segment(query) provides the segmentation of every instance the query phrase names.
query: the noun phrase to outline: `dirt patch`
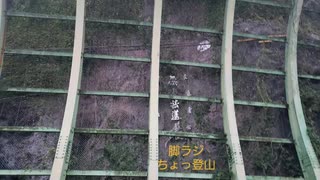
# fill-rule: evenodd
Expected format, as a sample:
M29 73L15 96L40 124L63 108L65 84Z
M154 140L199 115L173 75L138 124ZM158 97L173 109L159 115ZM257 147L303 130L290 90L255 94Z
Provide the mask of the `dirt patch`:
M8 9L12 11L30 12L32 13L53 14L57 15L57 14L61 15L65 15L74 16L76 12L76 2L74 1L57 0L53 1L49 0L15 0L11 1L8 1Z
M319 61L320 57L320 50L319 48L315 48L309 47L298 46L297 53L298 72L300 74L319 75L320 75L320 69L319 65L320 65Z
M246 174L249 175L274 176L297 177L302 176L302 173L296 153L294 149L295 149L293 145L281 144L266 143L252 142L241 142L241 146L244 159Z
M320 11L320 2L316 0L304 0L303 5L304 8L310 10L316 11Z
M13 133L1 132L0 137L1 142L0 151L0 169L43 169L47 170L51 169L53 162L55 151L56 145L58 141L58 134L42 133Z
M74 21L51 20L43 19L32 18L12 17L8 17L8 24L6 36L6 49L30 49L35 50L58 51L64 51L72 52L74 35Z
M137 0L133 1L129 0L120 0L122 1L114 0L88 0L86 6L87 13L87 17L91 18L104 19L121 19L130 20L147 21L152 22L153 12L153 0Z
M286 34L287 30L287 26L289 14L289 10L286 8L275 8L271 6L260 5L253 3L241 2L237 2L236 5L234 21L234 31L238 32L256 34L263 35L282 34Z
M150 58L151 50L152 29L149 27L121 25L114 25L98 23L87 23L86 29L86 33L85 52L89 53L98 54L105 54L109 55L131 57L146 58Z
M86 176L69 176L68 175L67 180L147 180L147 178L145 177L117 177L107 176L103 177L103 176L98 177Z
M320 114L320 105L318 100L320 97L319 98L320 86L319 81L315 80L311 80L301 79L299 80L300 86L300 90L302 103L306 120L306 122L308 129L308 134L311 140L314 149L319 160L320 160L320 120L319 122Z
M0 176L3 178L7 180L48 180L51 178L48 176Z
M274 42L270 43L264 43L262 44L257 41L247 42L236 42L244 38L235 38L233 42L233 60L232 58L233 65L237 66L241 66L257 68L266 69L279 70L284 71L285 61L285 43Z
M49 88L66 89L68 88L71 66L71 58L62 58L43 56L14 55L5 55L4 65L1 76L1 87L4 88L20 87L21 88Z
M149 102L147 98L129 98L123 97L91 96L81 96L80 100L79 111L78 109L77 127L88 128L111 129L148 129L148 102Z
M75 134L74 141L69 169L74 170L107 170L138 171L146 171L147 167L148 142L146 137L132 136L102 135L95 135Z
M235 109L236 110L236 114L238 130L240 136L255 136L266 137L287 138L291 138L291 130L289 122L288 114L286 109L264 108L259 107L241 106L237 105Z
M204 0L200 1L188 0L165 0L163 3L163 11L162 22L166 24L173 24L178 25L191 26L201 28L209 28L219 30L221 31L223 27L224 17L225 1L221 0Z
M37 127L41 126L45 127L60 128L62 123L66 99L66 96L62 95L47 95L23 94L12 94L0 98L0 120L1 118L0 125L3 126L20 126Z
M94 90L105 91L128 92L142 92L149 93L150 75L150 63L125 62L109 60L85 59L85 62L83 67L82 90Z
M285 103L285 81L283 76L268 75L255 73L247 72L234 71L233 73L234 99L241 100L257 101L268 102L281 103Z
M304 42L309 43L320 44L320 26L318 22L319 22L320 15L319 13L304 11L301 14L300 20L300 24L299 29L298 39Z

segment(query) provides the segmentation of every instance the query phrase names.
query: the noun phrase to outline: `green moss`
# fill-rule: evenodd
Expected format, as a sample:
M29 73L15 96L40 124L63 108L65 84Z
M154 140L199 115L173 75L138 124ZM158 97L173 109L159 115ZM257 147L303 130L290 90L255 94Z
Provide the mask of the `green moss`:
M303 41L307 42L311 40L311 41L315 41L316 44L320 43L319 42L319 40L312 36L320 36L320 27L318 22L320 17L320 15L316 13L312 12L302 12L300 21L301 23L299 27L299 39L301 39Z
M294 177L301 175L300 167L299 164L298 160L295 155L292 155L296 152L292 151L293 145L292 147L281 144L277 144L273 145L274 144L260 144L256 150L257 153L251 154L250 158L254 160L253 162L254 164L254 172L261 172L264 176L272 174L276 172L287 176Z
M76 1L62 0L53 0L55 1L49 0L12 0L7 2L9 2L9 9L13 11L17 11L28 12L37 13L54 14L75 15L76 9Z
M106 158L109 162L110 168L108 169L115 170L123 171L130 170L142 170L138 168L143 164L141 157L140 158L138 154L141 149L142 149L141 145L147 143L145 139L141 138L134 141L126 142L117 142L107 143L104 150L104 158Z
M1 84L1 88L14 87L44 88L59 88L61 89L67 87L68 85L69 78L71 66L71 58L59 58L53 57L16 55L18 56L6 56L4 61L4 65L2 75Z
M260 152L258 155L257 153L255 158L254 165L260 172L262 169L263 174L266 175L268 170L269 172L272 168L272 161L270 161L272 158L273 154L270 148L265 148L265 150Z
M6 39L6 47L9 49L27 49L59 51L72 51L74 35L74 22L57 20L36 19L32 18L10 17L8 20L8 27Z
M284 20L287 15L288 17L288 10L284 8L275 8L271 6L258 5L258 4L242 2L238 2L236 6L235 14L239 17L244 18L242 19L261 20L274 20L278 19L280 20Z
M225 3L227 2L224 0L212 0L214 1L210 1L206 7L207 7L208 15L208 28L216 29L221 30L223 29L224 19Z
M314 83L313 84L311 80L307 80L303 81L300 81L300 88L301 98L305 115L307 127L307 131L311 141L314 149L319 160L320 160L320 130L319 126L320 122L318 125L316 124L319 119L320 115L320 95L319 91L320 87L319 85Z
M194 106L194 111L193 111L195 115L194 117L195 119L197 130L198 128L200 132L212 132L212 128L210 123L205 117L209 112L209 111L211 104L207 103L199 103Z
M213 178L211 179L216 180L221 180L232 179L232 177L233 175L231 171L221 171L217 170L213 175Z
M120 0L122 1L114 0L89 0L87 6L87 16L89 17L93 17L105 19L107 18L116 19L128 19L141 20L143 19L144 1L142 0Z

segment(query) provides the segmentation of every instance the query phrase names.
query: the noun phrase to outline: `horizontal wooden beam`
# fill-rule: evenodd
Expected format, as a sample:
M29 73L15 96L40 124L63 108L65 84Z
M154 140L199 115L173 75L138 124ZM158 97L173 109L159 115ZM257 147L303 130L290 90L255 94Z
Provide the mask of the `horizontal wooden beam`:
M105 96L109 96L126 97L133 97L148 98L149 96L149 94L147 93L128 92L121 92L105 91L87 91L81 90L80 93L82 95L90 95Z
M283 109L288 107L284 104L280 104L274 103L264 102L250 101L238 100L234 100L234 104L237 105L251 106L260 107L278 108Z
M70 20L74 21L76 17L72 16L55 15L41 14L35 13L21 12L17 12L8 11L7 16L17 17L38 18L48 19L63 20ZM86 21L89 22L103 23L112 24L131 25L138 26L152 27L152 23L146 22L142 22L131 20L111 19L105 20L93 18L87 18ZM161 27L165 29L170 29L188 31L196 32L211 33L219 35L223 35L223 32L215 29L202 28L198 28L190 26L185 26L169 24L162 24ZM244 33L237 32L233 32L234 37L235 36L249 38L253 38L263 40L271 40L277 42L286 42L286 38L278 38L270 37L266 35L260 35ZM315 47L320 48L320 45L312 43L300 42L298 42L299 45ZM278 3L269 2L264 2L264 4L268 5L272 4L276 4ZM251 1L258 1L256 0L243 0L244 2Z
M24 170L2 170L4 169L0 170L0 176L49 176L51 172L51 170L30 170L32 169Z
M30 50L26 49L5 49L5 54L20 55L28 55L45 56L49 56L66 57L72 57L72 52L49 51Z
M148 130L138 129L107 129L85 128L75 128L75 133L86 134L102 134L123 135L148 135ZM220 134L211 134L201 133L183 132L163 131L159 131L159 135L161 136L180 137L192 138L207 139L224 140L225 139L224 135ZM0 126L0 132L32 132L53 133L59 133L60 129L56 128L42 127L37 127L15 126Z
M101 170L68 170L67 173L68 176L107 176L138 177L146 177L148 172L144 171L111 171L105 170L107 171ZM16 176L49 176L51 172L51 170L0 170L0 176L11 176L9 175ZM213 174L197 173L184 173L164 172L159 172L159 177L168 178L177 178L200 179L211 179L215 176ZM292 177L267 176L247 176L247 180L303 180L303 178L297 177L296 178Z
M247 33L233 32L233 35L239 37L251 38L256 39L265 40L269 40L277 42L286 42L286 39L284 38L280 38L270 37L267 35L263 35L251 34Z
M263 74L274 75L278 75L283 76L286 74L282 71L267 69L254 68L250 67L238 66L234 66L233 65L232 70L236 71L247 72L251 72Z
M79 91L80 95L87 95L108 96L129 97L148 98L150 94L146 93L126 92L99 91ZM7 92L28 93L34 93L55 94L66 94L67 90L60 89L56 89L34 88L6 88L8 89L4 89L0 90L0 92ZM205 102L217 103L221 103L221 99L204 97L188 96L171 95L165 94L160 94L159 97L161 99L174 99L186 101ZM265 102L250 101L240 100L235 100L234 102L236 106L237 105L252 106L259 107L280 108L284 108L288 107L284 104L281 104Z
M115 56L108 55L96 54L89 54L85 53L84 56L86 58L99 59L114 60L125 61L142 62L146 62L150 63L152 61L148 58L137 58L131 57Z
M240 140L242 141L253 142L261 142L274 143L289 144L293 144L293 141L291 139L285 138L276 138L266 137L250 136L240 136Z
M301 177L288 177L272 176L247 176L247 180L303 180L303 178Z
M6 50L5 52L6 54L29 55L53 56L66 57L72 57L72 53L64 52L41 51L32 50L18 49L12 49L10 50ZM96 59L113 60L123 61L142 62L149 63L152 61L148 58L136 58L132 57L116 56L97 54L84 54L85 59L86 58ZM160 60L160 63L163 64L178 65L196 67L204 68L221 69L221 68L220 64L215 64L201 63L185 61L177 60ZM262 74L273 75L285 76L285 72L283 71L267 69L263 69L250 67L238 66L234 66L233 65L232 70L236 71L245 72L250 72ZM314 75L301 74L300 73L299 78L307 79L320 80L320 76Z
M207 68L219 69L222 67L218 64L215 64L201 63L185 61L173 60L161 60L160 63L163 64L177 65L188 66L196 67Z
M148 130L138 129L107 129L85 128L75 128L75 133L84 134L100 134L123 135L140 135L144 136L148 135ZM182 132L164 131L159 131L159 136L176 137L195 138L202 139L225 140L225 135L222 134L202 133ZM0 132L31 132L54 133L60 133L60 128L40 127L15 126L14 126L0 126ZM293 142L291 139L285 138L259 137L260 136L240 136L240 141L257 142L282 143L283 144L292 144Z
M0 126L0 132L33 132L31 133L35 132L50 133L59 133L60 131L60 129L56 128L42 127L38 127L22 126Z
M258 4L262 5L266 5L276 7L287 8L291 8L291 5L282 3L280 3L272 1L268 0L270 1L262 0L236 0L239 2L245 2Z
M61 89L45 88L10 88L6 89L0 90L1 93L1 91L3 92L7 92L24 93L36 93L53 94L67 94L67 90L65 89Z
M159 135L162 136L177 137L194 138L204 139L221 140L225 140L225 136L221 134L211 134L199 133L183 132L166 131L159 131Z

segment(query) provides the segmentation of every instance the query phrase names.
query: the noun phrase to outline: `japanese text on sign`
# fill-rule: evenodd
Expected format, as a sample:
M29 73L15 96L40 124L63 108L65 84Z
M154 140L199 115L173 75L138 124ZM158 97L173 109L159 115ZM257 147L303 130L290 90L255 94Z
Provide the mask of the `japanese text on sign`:
M168 161L160 159L158 163L159 170L162 171L170 170L173 171L178 170L180 164L184 170L192 170L203 171L201 170L208 171L214 171L216 168L216 164L215 160L198 158L197 156L201 155L204 150L204 146L203 145L195 146L192 147L188 145L182 145L184 146L176 145L169 145L168 150L168 156L171 157L176 157L180 156L184 157L188 157L192 154L196 158L189 162L181 162L181 163L174 161L170 163L168 163Z

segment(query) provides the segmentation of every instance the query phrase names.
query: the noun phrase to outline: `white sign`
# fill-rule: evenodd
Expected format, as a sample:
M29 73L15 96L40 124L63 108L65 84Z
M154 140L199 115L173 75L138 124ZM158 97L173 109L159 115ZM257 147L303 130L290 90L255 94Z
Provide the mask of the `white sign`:
M197 50L201 52L203 52L209 49L211 46L210 42L207 40L200 42L198 46L197 45Z

